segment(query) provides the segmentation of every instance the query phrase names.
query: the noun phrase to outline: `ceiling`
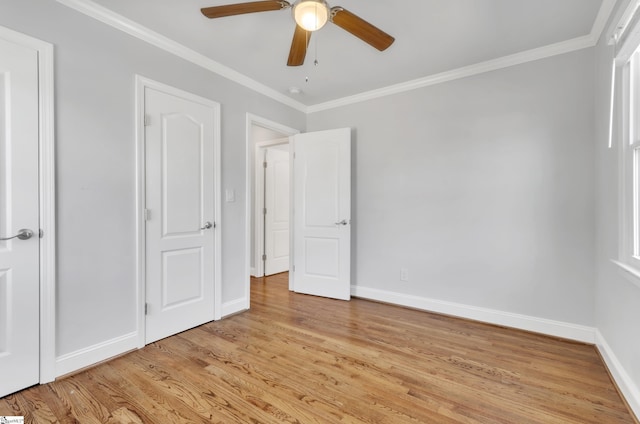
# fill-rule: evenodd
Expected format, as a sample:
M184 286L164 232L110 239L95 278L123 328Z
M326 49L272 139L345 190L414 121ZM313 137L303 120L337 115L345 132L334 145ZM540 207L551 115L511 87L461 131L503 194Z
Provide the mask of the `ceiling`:
M395 43L384 52L380 52L331 23L313 34L304 66L286 67L294 26L290 10L257 13L208 20L200 12L199 8L240 2L232 0L92 0L97 4L127 18L306 106L316 105L455 70L460 68L551 45L577 39L594 45L616 0L416 0L392 1L334 0L329 6L341 6L395 37ZM290 94L290 87L297 87L302 93Z

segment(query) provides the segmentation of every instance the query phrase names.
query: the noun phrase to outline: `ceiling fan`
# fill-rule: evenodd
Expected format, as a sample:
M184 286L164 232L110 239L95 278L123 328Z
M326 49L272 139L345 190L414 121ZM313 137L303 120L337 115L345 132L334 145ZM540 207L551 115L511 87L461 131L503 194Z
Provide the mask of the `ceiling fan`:
M298 66L303 65L312 31L322 28L328 20L372 46L381 51L386 49L396 40L390 35L343 8L338 6L330 7L325 0L297 0L292 4L284 0L264 0L203 8L200 10L207 18L217 18L250 13L280 10L292 8L296 25L287 63L288 66Z

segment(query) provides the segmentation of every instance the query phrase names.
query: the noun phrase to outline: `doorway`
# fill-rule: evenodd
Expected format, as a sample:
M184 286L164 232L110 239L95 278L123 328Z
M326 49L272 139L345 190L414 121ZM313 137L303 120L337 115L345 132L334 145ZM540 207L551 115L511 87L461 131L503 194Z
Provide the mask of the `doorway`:
M247 162L247 200L246 223L247 227L246 276L245 297L247 310L250 306L250 286L251 276L263 277L264 273L264 264L262 259L265 247L264 226L264 178L264 154L267 149L276 148L274 149L288 152L288 137L300 131L252 114L247 114L246 140ZM290 246L290 238L285 245ZM288 271L288 265L284 271Z
M288 137L273 140L256 143L255 156L256 166L255 170L256 176L254 223L255 233L255 258L254 277L262 277L289 271L289 249L290 182L290 155Z

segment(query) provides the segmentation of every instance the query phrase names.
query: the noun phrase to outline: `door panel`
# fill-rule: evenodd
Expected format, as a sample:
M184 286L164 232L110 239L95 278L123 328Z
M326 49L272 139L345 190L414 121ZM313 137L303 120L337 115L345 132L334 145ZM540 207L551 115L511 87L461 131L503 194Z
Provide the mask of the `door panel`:
M162 199L163 221L163 236L178 236L198 232L203 221L202 212L202 196L203 192L202 181L203 177L201 163L202 159L203 141L199 123L188 116L182 114L168 115L163 117L162 158L162 179L163 194Z
M204 297L205 293L204 286L205 284L202 266L203 262L202 248L195 248L162 252L162 266L163 264L162 287L162 310L166 310L200 300Z
M267 164L265 175L265 207L267 212L265 216L265 275L269 275L289 271L289 221L290 193L289 151L278 148L267 148L265 160Z
M0 242L0 397L38 383L39 379L39 262L38 211L38 59L36 51L0 39L0 238L14 236L22 229L31 229L35 235L25 241L17 238Z
M296 292L311 294L340 299L350 299L350 257L351 185L350 128L302 134L293 137L294 159L294 259L293 285Z
M205 228L205 222L215 223L214 156L214 136L217 108L151 88L145 87L145 113L148 123L145 129L146 203L148 212L146 230L146 344L210 321L214 319L214 234L215 228Z

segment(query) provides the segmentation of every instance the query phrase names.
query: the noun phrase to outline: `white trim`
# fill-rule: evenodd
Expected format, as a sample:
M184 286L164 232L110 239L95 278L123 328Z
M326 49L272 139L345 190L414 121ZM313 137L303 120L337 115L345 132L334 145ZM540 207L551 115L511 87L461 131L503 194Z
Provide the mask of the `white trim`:
M135 117L134 121L135 129L135 170L136 180L135 187L136 205L135 209L136 243L136 309L138 341L137 348L145 347L146 337L145 331L146 327L145 309L146 297L146 223L144 215L146 191L146 183L145 152L144 141L145 137L144 122L144 96L145 84L144 80L141 76L135 75Z
M40 369L39 380L41 384L54 381L56 372L55 356L56 334L56 237L55 214L55 157L54 72L54 49L53 45L7 28L0 26L0 38L4 39L37 51L38 55L39 158L39 224L44 236L40 240L40 312Z
M255 80L166 37L104 7L90 0L56 0L60 3L128 34L208 70L286 105L303 112L307 111L305 105Z
M216 226L214 234L214 321L222 317L222 268L221 251L222 247L221 188L221 137L220 104L214 101L141 76L135 75L135 124L136 158L136 269L137 281L136 288L137 344L138 348L144 347L146 338L145 327L146 277L145 273L146 265L146 223L144 218L145 200L146 196L145 165L144 92L147 87L159 91L211 107L214 111L214 169L215 213L214 221Z
M612 60L612 66L610 80L611 78L610 91L609 117L608 140L608 147L610 150L613 146L614 127L615 107L615 97L616 77L617 69L615 56Z
M245 146L246 152L245 171L246 169L245 180L245 257L244 296L245 302L244 309L250 309L250 294L251 256L251 249L253 242L251 239L251 221L253 213L253 207L254 199L251 198L251 186L256 183L251 178L251 171L254 165L251 160L253 150L252 129L254 125L262 127L282 134L288 136L299 133L299 130L289 127L259 116L247 112L246 119L246 129L245 127L246 141Z
M58 357L56 363L56 375L59 377L109 359L126 352L137 348L138 334L136 331L128 334L105 341Z
M591 47L594 45L591 36L584 36L514 54L436 74L362 93L314 105L307 108L307 114L326 110L387 96L393 95L468 77L534 61Z
M611 23L607 31L605 36L608 44L613 46L619 38L621 33L626 27L639 1L637 0L630 0L625 7L619 7L616 12L611 19Z
M318 104L307 106L279 92L193 50L89 0L55 0L64 5L195 64L304 113L312 113L373 99L400 93L471 76L586 48L595 46L614 7L616 0L604 0L594 21L590 34L572 39L464 67L370 91Z
M235 314L245 311L249 309L246 305L249 304L249 300L246 298L241 298L229 302L225 302L222 306L222 317L226 317Z
M623 276L631 283L640 288L640 270L637 269L617 260L612 259L611 262L618 266L623 272Z
M606 25L610 18L617 1L618 0L603 0L591 30L590 35L594 46L597 44L601 36L603 35ZM609 37L610 35L608 30L605 36Z
M41 281L40 302L41 306L40 325L40 383L53 381L55 377L56 337L56 226L55 213L56 209L55 198L55 143L54 84L54 50L53 45L46 43L39 50L39 101L40 115L39 119L40 145L40 227L43 231L43 236L40 240L40 277Z
M596 330L596 345L610 373L629 406L637 418L640 417L640 388L635 384L633 380L628 374L599 330Z
M404 306L417 309L460 317L497 325L519 329L592 344L595 343L595 328L591 327L502 311L417 296L358 286L351 285L351 294L356 297Z

